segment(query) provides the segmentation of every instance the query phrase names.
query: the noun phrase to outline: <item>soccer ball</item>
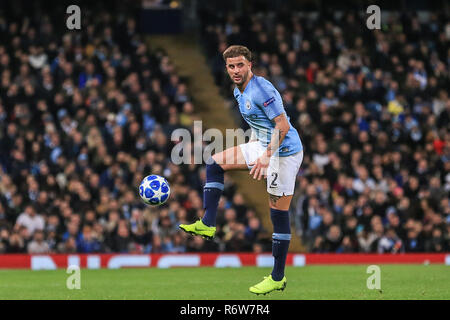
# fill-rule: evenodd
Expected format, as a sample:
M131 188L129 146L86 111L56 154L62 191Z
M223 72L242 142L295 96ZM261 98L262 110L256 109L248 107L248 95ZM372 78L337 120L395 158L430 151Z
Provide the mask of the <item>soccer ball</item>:
M149 175L144 178L141 183L139 187L139 194L144 203L150 205L157 206L165 203L168 198L170 194L170 188L169 184L165 178L158 175Z

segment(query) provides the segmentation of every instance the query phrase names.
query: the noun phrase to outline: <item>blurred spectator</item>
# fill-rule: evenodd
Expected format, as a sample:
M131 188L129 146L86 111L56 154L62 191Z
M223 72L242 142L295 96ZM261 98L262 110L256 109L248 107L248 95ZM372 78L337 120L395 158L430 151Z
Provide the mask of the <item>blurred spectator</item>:
M322 247L323 252L334 252L338 251L339 248L342 240L342 235L340 227L337 225L332 225L329 229L323 243L323 249Z
M37 230L34 234L33 239L27 246L27 252L31 254L43 254L48 253L50 252L50 248L48 244L44 239L44 235L43 231L39 230Z
M249 221L248 225L245 230L245 236L246 240L250 242L254 242L257 238L258 240L258 236L262 228L260 220L256 217L253 217L249 219Z
M117 235L113 238L112 243L112 251L115 252L128 252L131 242L131 238L130 238L128 229L125 223L125 221L123 221L118 225Z
M81 253L86 253L101 252L102 248L101 247L101 243L96 239L94 234L93 233L91 226L87 225L83 227L83 231L80 238L78 245L77 251Z
M58 246L58 252L61 253L76 253L77 251L77 247L76 240L74 237L70 236L64 242L60 242Z
M397 253L401 252L403 248L401 239L397 236L394 229L393 228L389 228L386 232L384 236L379 240L378 245L378 250L377 248L378 253Z
M40 215L36 214L34 207L32 205L28 205L27 207L26 205L24 212L20 214L18 218L17 219L15 229L18 230L20 226L26 227L30 235L33 235L35 231L40 230L41 232L44 228L45 224L44 220Z
M9 253L24 253L26 252L26 248L25 244L26 242L22 236L18 233L12 233L9 238L9 243L8 243L6 252Z

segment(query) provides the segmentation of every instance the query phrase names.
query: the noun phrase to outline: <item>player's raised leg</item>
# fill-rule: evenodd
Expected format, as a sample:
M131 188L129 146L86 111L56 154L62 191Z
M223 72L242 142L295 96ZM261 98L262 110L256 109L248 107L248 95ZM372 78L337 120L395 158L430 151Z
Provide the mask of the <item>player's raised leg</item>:
M203 202L205 213L202 219L192 224L188 225L181 224L179 227L186 232L195 235L199 235L207 239L211 239L214 237L216 229L216 217L218 204L224 188L224 172L232 170L246 170L247 166L241 150L239 146L236 146L214 155L207 161L206 170L206 182L203 193Z

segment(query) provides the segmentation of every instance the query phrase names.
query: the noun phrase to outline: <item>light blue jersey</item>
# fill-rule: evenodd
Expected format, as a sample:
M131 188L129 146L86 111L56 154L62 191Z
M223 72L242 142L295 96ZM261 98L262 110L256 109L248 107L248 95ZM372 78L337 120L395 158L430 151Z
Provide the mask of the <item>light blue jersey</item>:
M281 96L274 86L265 78L253 75L242 94L237 87L234 90L234 95L238 103L241 114L264 147L267 147L270 142L272 133L275 127L275 123L272 120L284 112L289 122L289 119L284 109ZM290 129L281 144L278 151L280 157L285 157L300 152L303 148L300 138L296 129L290 123Z

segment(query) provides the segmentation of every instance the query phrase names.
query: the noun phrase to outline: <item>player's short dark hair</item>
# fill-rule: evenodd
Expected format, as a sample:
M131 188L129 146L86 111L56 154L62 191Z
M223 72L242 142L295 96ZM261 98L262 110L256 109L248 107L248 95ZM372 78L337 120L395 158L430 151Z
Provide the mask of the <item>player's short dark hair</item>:
M223 58L226 63L227 58L232 58L236 57L243 56L249 61L251 62L252 60L252 54L250 50L247 47L239 45L233 45L229 47L223 52Z

